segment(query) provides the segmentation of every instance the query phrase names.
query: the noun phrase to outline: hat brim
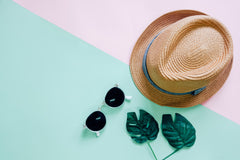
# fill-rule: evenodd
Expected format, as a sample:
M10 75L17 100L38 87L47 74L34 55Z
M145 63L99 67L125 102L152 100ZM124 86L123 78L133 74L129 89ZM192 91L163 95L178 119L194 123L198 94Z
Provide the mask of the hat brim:
M174 11L166 14L160 17L150 24L141 35L137 41L132 52L130 60L130 69L133 80L136 86L142 94L150 100L158 104L163 106L180 107L190 107L195 105L200 104L208 99L218 91L222 86L226 80L230 72L232 65L232 60L224 69L216 78L213 82L206 87L207 88L197 95L193 96L194 95L172 95L161 92L151 85L145 76L142 69L142 63L144 54L146 49L148 45L155 36L161 31L165 28L181 19L191 16L198 15L207 15L201 12L192 10L177 10L179 11Z

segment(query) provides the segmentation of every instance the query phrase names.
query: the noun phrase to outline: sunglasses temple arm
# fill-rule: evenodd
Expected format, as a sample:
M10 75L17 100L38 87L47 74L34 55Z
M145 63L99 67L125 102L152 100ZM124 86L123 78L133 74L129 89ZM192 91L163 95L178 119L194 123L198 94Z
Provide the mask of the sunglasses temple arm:
M125 98L127 101L131 101L132 97L133 96L125 96Z
M100 131L96 132L96 136L99 137L100 136L100 132L98 132Z

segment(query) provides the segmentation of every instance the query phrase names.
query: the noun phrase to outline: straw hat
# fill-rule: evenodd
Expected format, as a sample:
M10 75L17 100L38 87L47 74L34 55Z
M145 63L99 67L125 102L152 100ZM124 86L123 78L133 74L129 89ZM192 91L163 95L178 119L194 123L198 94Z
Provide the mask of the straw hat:
M231 69L233 56L233 46L231 36L225 27L219 22L213 18L201 12L190 10L180 10L165 14L157 19L149 25L139 38L135 45L131 55L130 64L131 75L136 86L142 94L152 101L160 105L178 107L190 107L201 103L209 98L219 90L227 78Z

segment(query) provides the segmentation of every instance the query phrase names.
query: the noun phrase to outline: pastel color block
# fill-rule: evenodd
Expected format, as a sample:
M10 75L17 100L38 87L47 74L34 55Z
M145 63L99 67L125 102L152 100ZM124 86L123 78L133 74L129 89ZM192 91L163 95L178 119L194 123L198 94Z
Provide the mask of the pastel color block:
M240 2L236 0L199 0L195 1L191 0L180 0L182 1L172 0L163 1L157 0L133 0L129 1L125 0L118 1L100 0L90 0L86 1L82 0L59 0L55 1L49 0L13 0L16 2L36 14L89 43L127 64L129 63L131 52L137 39L149 24L161 15L171 11L183 9L189 9L198 10L208 14L223 23L228 29L232 36L234 45L234 58L232 70L228 79L222 88L212 97L207 101L203 103L203 105L237 123L240 124L239 94L240 86L239 84L240 80L239 67L240 55L239 53L240 47L239 43L240 39L239 29L240 25L239 17L240 13Z
M129 71L129 66L87 43L35 15L11 1L1 0L0 5L0 77L0 160L7 160L82 160L86 159L91 160L100 159L111 160L154 159L147 145L138 145L133 142L127 133L125 126L128 112L144 109L154 116L160 125L162 114L173 114L177 112L185 116L195 126L197 133L197 140L192 148L180 151L168 159L200 160L239 159L238 149L240 142L240 126L201 105L190 108L178 109L156 105L141 95L133 83ZM122 107L115 109L103 107L103 111L107 119L107 125L98 138L94 134L83 128L84 121L90 113L98 109L102 102L106 93L116 82L126 95L134 96L130 103L126 101ZM161 159L173 151L160 132L157 140L150 142L158 158Z

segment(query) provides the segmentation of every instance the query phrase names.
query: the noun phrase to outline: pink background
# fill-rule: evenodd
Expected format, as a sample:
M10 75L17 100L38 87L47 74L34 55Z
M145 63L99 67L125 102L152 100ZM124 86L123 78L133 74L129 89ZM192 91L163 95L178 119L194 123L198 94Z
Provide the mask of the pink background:
M136 41L145 28L154 20L163 14L170 11L182 9L190 9L202 11L221 21L229 30L232 36L234 44L234 61L232 71L228 79L222 89L203 105L239 124L240 124L240 108L238 100L240 97L238 92L240 91L240 74L239 62L240 58L239 53L240 48L239 44L240 40L240 23L239 19L240 11L240 2L236 0L182 0L169 0L165 1L159 0L123 0L119 1L109 0L58 0L13 0L34 13L67 31L118 59L128 64L132 49Z

